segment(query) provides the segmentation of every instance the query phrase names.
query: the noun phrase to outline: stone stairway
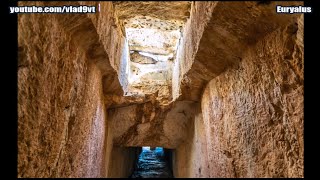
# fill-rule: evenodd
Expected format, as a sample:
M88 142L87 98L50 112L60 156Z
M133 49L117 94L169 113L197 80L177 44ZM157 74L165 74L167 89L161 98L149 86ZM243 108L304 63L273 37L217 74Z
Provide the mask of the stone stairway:
M164 158L164 154L163 153L162 148L157 148L153 150L146 149L148 150L144 149L140 155L138 160L136 169L130 177L133 178L172 178L173 176L171 171L167 164L167 163Z

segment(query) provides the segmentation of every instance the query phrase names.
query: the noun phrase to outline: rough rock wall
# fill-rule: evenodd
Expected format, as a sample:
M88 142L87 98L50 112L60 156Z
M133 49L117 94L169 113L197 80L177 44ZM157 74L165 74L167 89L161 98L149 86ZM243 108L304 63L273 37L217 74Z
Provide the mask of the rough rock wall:
M90 62L86 55L86 51L78 46L80 42L75 39L80 31L71 31L68 35L58 21L61 15L39 14L24 14L18 16L18 35L19 53L18 82L18 177L102 177L104 172L103 164L105 129L105 110L102 89L100 70ZM44 6L40 2L36 4ZM71 29L72 24L68 27Z
M182 143L187 140L188 133L186 127L190 122L194 115L193 108L194 106L192 101L177 101L170 106L170 108L164 109L150 102L111 109L108 110L108 119L109 123L112 128L113 141L114 145L124 147L150 146L153 147L161 147L173 149L177 147Z
M209 169L207 153L207 145L205 133L205 128L201 112L200 105L196 103L193 108L197 110L197 113L187 127L188 131L188 136L187 140L175 149L172 152L173 173L175 178L192 177L209 177Z
M140 153L140 148L130 147L124 148L126 147L118 147L114 146L112 149L111 155L110 164L107 177L110 178L128 178L133 172L135 165L136 162Z
M206 136L210 174L209 177L303 177L303 159L304 155L303 126L303 83L304 79L303 72L303 20L301 16L298 21L268 35L246 51L239 65L229 69L224 73L209 82L202 96L202 110L206 131Z
M199 92L193 92L198 91L197 88L187 87L187 90L180 90L181 83L184 84L186 80L183 80L183 75L190 70L191 67L197 52L198 46L205 28L211 17L213 10L217 3L218 2L192 2L191 7L190 17L184 26L181 39L180 40L177 52L176 58L173 69L172 78L172 94L173 100L177 100L182 93L186 94L183 98L187 100L197 100L197 96L193 94L199 94ZM193 86L200 86L203 84L198 84L197 82L193 82Z
M138 15L143 15L143 16L147 15L153 17L157 17L161 19L168 20L182 20L187 19L189 15L189 11L188 10L190 6L190 2L184 1L177 1L173 2L165 1L158 2L150 1L142 1L138 3L137 2L123 1L117 1L112 3L116 5L116 6L118 17L121 19L126 19L133 18Z
M238 63L242 57L243 52L245 52L248 46L252 46L254 44L265 35L272 32L280 26L287 23L291 22L299 16L299 14L276 14L275 9L276 5L291 6L303 5L302 1L278 2L263 3L255 1L213 2L202 2L198 1L193 3L190 20L191 20L190 28L186 23L186 29L184 30L185 48L186 55L182 59L179 76L181 83L181 94L180 99L198 101L200 101L203 90L206 84L212 79L218 76L231 66ZM172 89L177 91L177 88ZM173 88L175 84L173 81Z
M304 155L303 134L303 35L303 15L297 21L285 27L280 28L259 41L256 45L249 47L239 65L233 67L211 81L206 87L202 97L201 112L196 115L192 124L188 124L188 140L173 151L173 167L174 177L303 177L303 159Z
M80 1L79 4L84 5L93 5L98 7L99 3L101 9L99 13L91 14L86 14L91 20L96 29L97 35L98 33L100 43L102 44L104 49L108 55L108 63L116 73L109 73L103 76L103 88L106 101L106 107L111 107L137 103L142 101L145 102L149 98L138 98L127 96L123 96L128 89L128 74L126 73L126 69L128 65L129 54L128 43L125 38L124 33L121 29L119 20L115 14L114 2L86 2ZM103 64L99 64L99 66L103 66Z
M98 34L100 40L104 47L104 48L107 52L111 66L118 72L120 69L120 62L122 50L124 45L125 41L124 35L121 30L117 25L117 20L115 16L114 15L114 6L112 2L86 2L80 1L79 4L84 5L93 5L97 7L99 3L101 9L99 13L91 14L86 15L91 19L95 27Z
M104 173L104 177L109 178L115 177L118 178L126 178L130 176L134 169L136 161L141 151L141 148L129 147L119 147L115 145L113 141L115 132L118 128L115 129L108 120L106 131L105 145L104 164L105 169Z

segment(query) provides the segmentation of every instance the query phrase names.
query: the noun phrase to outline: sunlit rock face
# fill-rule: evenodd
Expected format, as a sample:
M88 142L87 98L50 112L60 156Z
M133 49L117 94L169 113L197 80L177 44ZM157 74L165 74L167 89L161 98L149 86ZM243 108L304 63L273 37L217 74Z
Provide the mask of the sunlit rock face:
M182 30L190 9L190 2L180 2L170 3L170 7L166 7L165 3L153 2L143 2L135 4L128 2L115 2L116 15L118 16L118 23L124 33L129 48L130 54L126 62L126 72L128 79L128 85L125 90L125 96L143 96L152 94L156 94L156 100L163 105L169 105L172 98L171 92L172 74L172 69L176 57L176 53L181 36ZM169 15L173 12L180 12L173 15Z
M137 2L123 1L117 1L112 3L115 5L116 13L117 17L121 19L129 19L134 17L137 15L141 15L145 16L147 15L152 17L156 17L165 20L185 20L190 17L190 12L189 12L191 5L191 1L177 1L173 2L167 1L142 1L138 3Z
M147 52L154 54L158 54L167 55L175 52L177 47L176 48L178 40L179 42L180 34L181 34L180 29L172 30L164 30L151 28L147 27L143 28L134 28L125 26L126 28L126 34L129 44L130 50L134 50L138 51Z

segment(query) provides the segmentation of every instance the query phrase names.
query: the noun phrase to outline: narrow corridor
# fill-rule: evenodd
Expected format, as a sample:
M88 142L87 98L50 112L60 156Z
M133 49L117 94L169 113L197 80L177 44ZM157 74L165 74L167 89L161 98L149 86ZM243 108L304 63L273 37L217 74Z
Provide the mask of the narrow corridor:
M141 154L139 156L139 160L138 160L136 169L130 177L131 178L171 178L173 177L172 172L169 167L165 159L163 148L159 147L157 147L154 149L150 149L150 147L143 147L142 150Z
M17 165L14 169L18 178L269 178L301 178L305 176L304 123L304 47L304 22L308 17L301 13L278 13L276 7L305 7L304 1L283 1L279 2L265 1L103 1L20 1L6 11L19 9L21 13L9 13L14 19L17 47L13 48L17 64L14 68L17 73L17 94L12 100L18 104L13 107L17 117L16 134ZM57 13L22 13L32 6L39 8L48 7ZM78 13L86 8L95 8L96 12ZM75 13L61 14L62 8L71 11Z

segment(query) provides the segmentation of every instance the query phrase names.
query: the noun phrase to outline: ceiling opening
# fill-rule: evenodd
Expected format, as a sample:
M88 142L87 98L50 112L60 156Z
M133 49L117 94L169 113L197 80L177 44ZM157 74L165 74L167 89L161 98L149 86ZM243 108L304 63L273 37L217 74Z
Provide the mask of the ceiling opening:
M127 91L125 95L128 96L140 94L141 95L154 93L164 86L171 86L172 72L172 68L174 64L175 57L182 31L183 21L179 20L163 20L148 16L136 16L134 17L123 21L125 33L129 51L129 56L127 62L127 72L128 84Z
M179 83L180 69L180 61L183 50L183 39L184 27L187 21L190 17L191 1L167 2L162 2L144 1L140 3L114 1L115 12L115 19L116 27L120 27L121 32L125 37L124 45L121 51L120 68L119 80L125 95L131 99L155 99L158 104L163 107L169 105L173 99L173 93Z

